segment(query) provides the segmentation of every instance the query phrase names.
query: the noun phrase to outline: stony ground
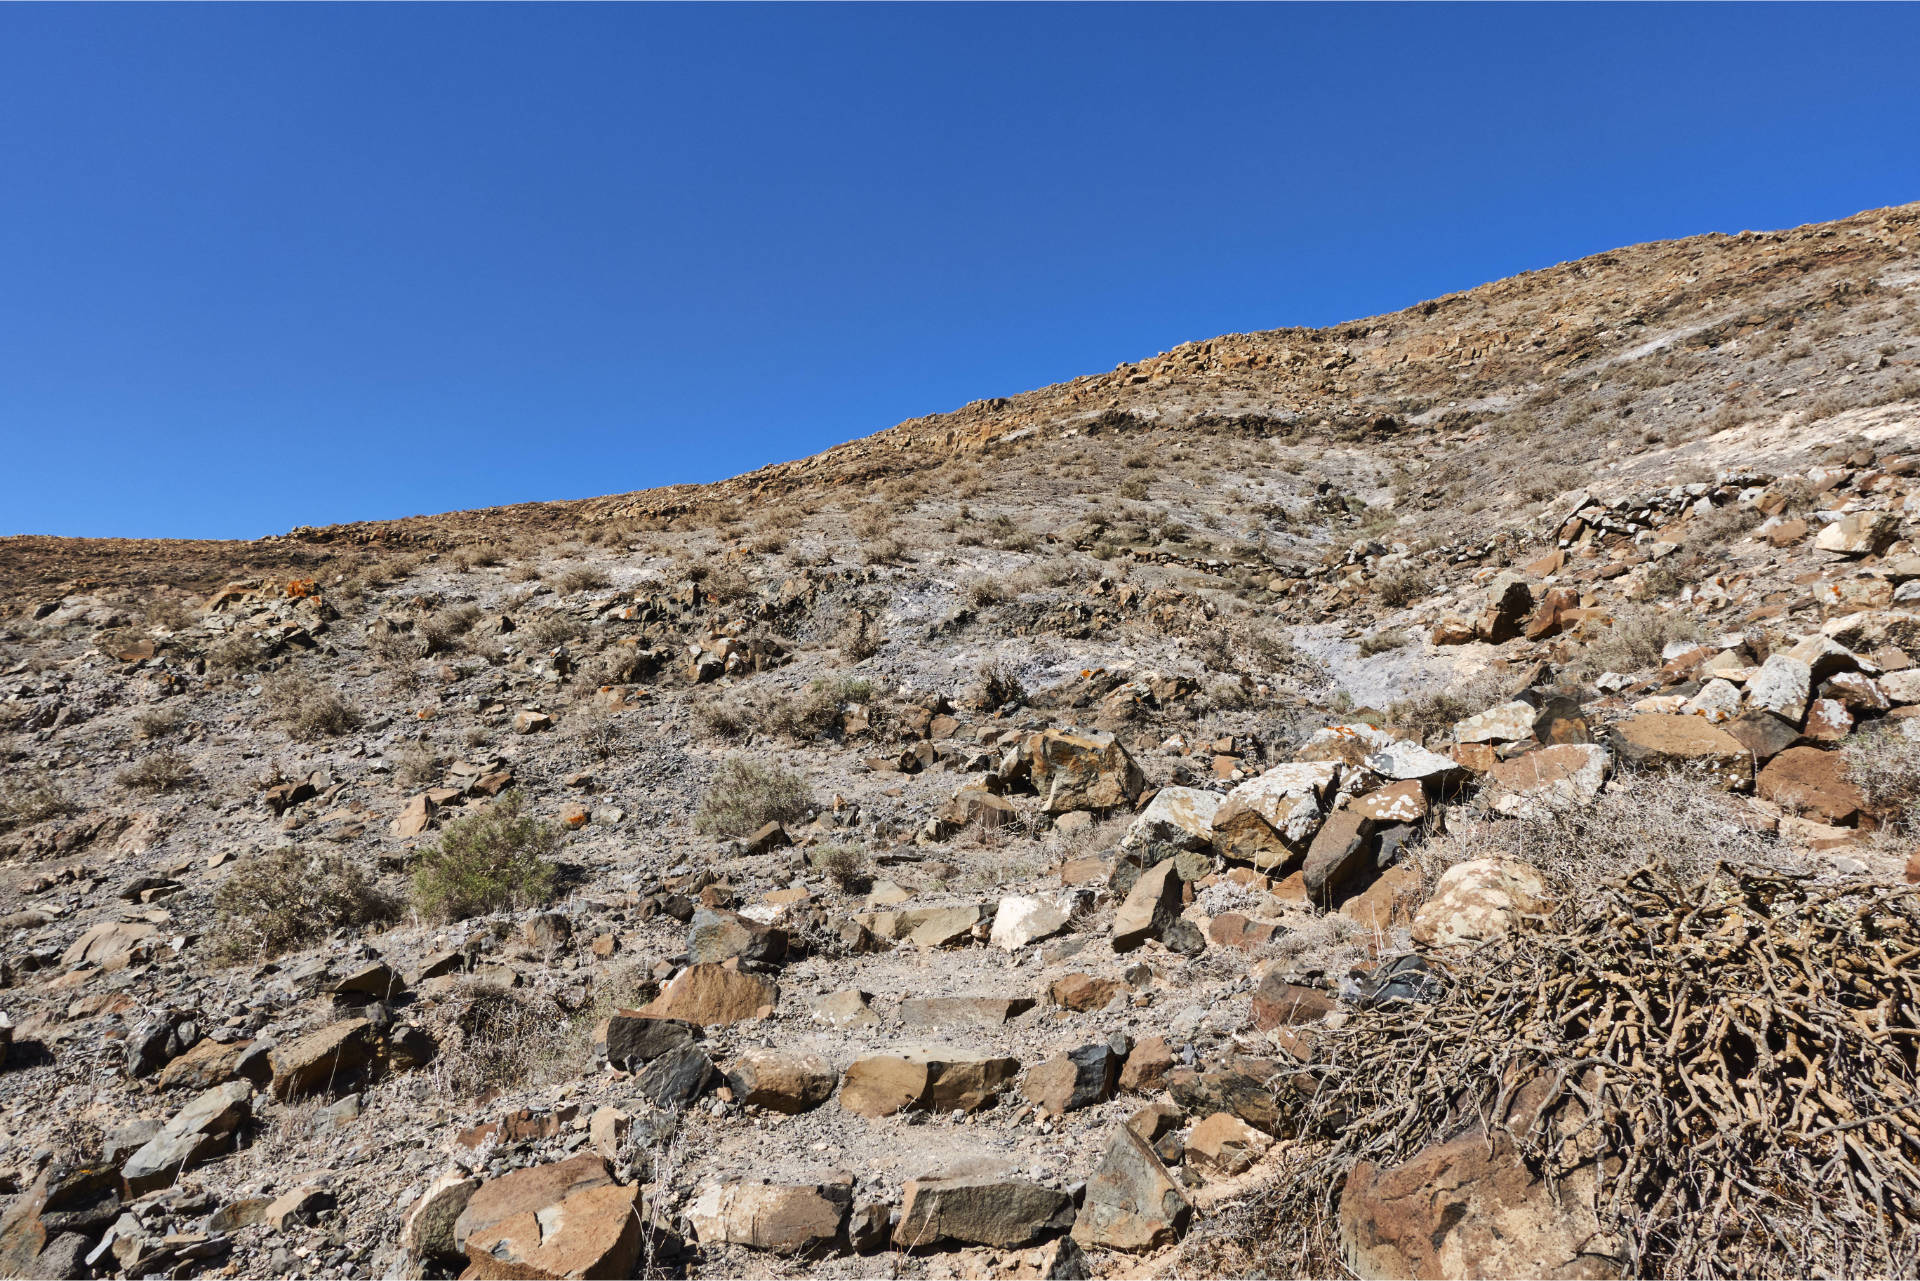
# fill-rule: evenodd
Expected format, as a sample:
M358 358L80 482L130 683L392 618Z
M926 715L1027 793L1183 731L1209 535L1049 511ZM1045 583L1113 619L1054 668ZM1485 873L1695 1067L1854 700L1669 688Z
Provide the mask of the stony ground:
M1739 857L1835 883L1905 885L1920 764L1920 268L1920 208L1819 227L1630 248L1329 331L1237 335L924 421L717 486L294 533L252 545L0 541L0 894L4 895L0 1268L10 1275L1169 1275L1221 1268L1220 1237L1303 1142L1293 1116L1323 1028L1370 1002L1407 956L1465 966L1531 918L1566 917L1622 858L1565 846L1570 813L1604 815L1627 851L1697 873L1708 832ZM1354 1203L1376 1272L1429 1266L1394 1243L1420 1232ZM1547 1231L1521 1271L1572 1274Z

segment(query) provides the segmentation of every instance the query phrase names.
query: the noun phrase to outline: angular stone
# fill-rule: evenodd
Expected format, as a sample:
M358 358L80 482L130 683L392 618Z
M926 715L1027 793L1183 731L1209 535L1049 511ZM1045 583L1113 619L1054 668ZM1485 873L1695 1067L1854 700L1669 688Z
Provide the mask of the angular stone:
M236 1079L246 1079L256 1087L264 1087L270 1079L269 1048L248 1039L222 1043L204 1037L185 1053L169 1062L158 1074L157 1083L161 1089L184 1089L202 1091Z
M269 1202L262 1212L262 1222L275 1231L285 1232L290 1227L312 1226L326 1213L336 1208L337 1200L329 1190L313 1185L303 1185L290 1190Z
M1784 654L1772 654L1746 682L1746 699L1751 707L1769 712L1797 725L1804 719L1812 690L1812 673L1808 664Z
M1454 759L1429 750L1411 741L1394 741L1367 755L1363 763L1366 768L1387 781L1418 783L1428 795L1440 796L1465 779L1467 773Z
M1227 856L1247 861L1264 870L1286 864L1302 855L1322 819L1322 802L1340 775L1340 765L1329 760L1280 765L1234 788L1215 811L1212 824L1214 847Z
M634 1086L642 1095L661 1108L675 1110L688 1106L713 1084L718 1075L705 1051L697 1045L687 1044L670 1050L647 1063L634 1078Z
M274 1048L268 1056L272 1072L270 1090L275 1098L284 1100L317 1091L336 1092L360 1081L374 1063L375 1045L373 1026L368 1019L343 1020Z
M924 997L904 999L899 1009L903 1025L913 1030L933 1030L943 1028L997 1028L1033 1007L1035 1003L1031 998L1011 997Z
M455 1224L480 1185L480 1180L457 1171L451 1171L439 1175L409 1209L401 1225L399 1239L403 1250L415 1260L444 1262L460 1258L461 1251L455 1240Z
M251 1099L254 1092L250 1083L240 1079L206 1090L175 1114L152 1140L130 1157L120 1173L130 1196L136 1197L173 1184L182 1172L234 1148L240 1129L252 1120Z
M1274 1095L1251 1077L1237 1071L1173 1071L1167 1078L1168 1089L1175 1103L1193 1115L1205 1115L1215 1112L1229 1112L1260 1131L1276 1137L1285 1137L1282 1117Z
M750 1050L739 1056L728 1070L729 1083L737 1102L791 1115L806 1111L823 1104L831 1097L839 1077L827 1060L817 1054L771 1050Z
M1196 1125L1185 1142L1186 1163L1206 1174L1224 1178L1240 1174L1249 1168L1271 1147L1273 1140L1231 1114L1222 1112L1209 1115Z
M1476 946L1506 936L1521 917L1540 915L1549 910L1545 883L1533 868L1511 860L1492 858L1472 860L1455 865L1442 875L1431 898L1416 915L1411 932L1414 941L1422 947L1440 948Z
M1066 1193L1018 1178L964 1177L911 1179L906 1183L900 1221L893 1233L894 1245L910 1251L948 1242L1002 1248L1025 1246L1070 1227L1076 1215L1072 1197Z
M1134 1047L1121 1071L1118 1083L1120 1089L1131 1092L1146 1093L1158 1089L1175 1062L1171 1046L1163 1035L1143 1038Z
M778 1004L779 992L777 985L756 976L741 973L711 964L694 964L677 974L662 994L637 1012L647 1017L677 1019L703 1026L726 1025L769 1015Z
M1223 801L1218 794L1188 787L1170 786L1160 789L1146 808L1131 824L1121 844L1127 848L1143 848L1150 844L1164 844L1193 849L1207 849L1213 837L1213 819Z
M106 921L90 927L62 954L61 962L64 968L72 969L87 965L110 971L125 968L131 958L141 946L157 934L156 926L146 922Z
M685 1212L701 1245L734 1245L786 1255L813 1255L832 1251L844 1242L853 1189L850 1175L811 1184L781 1184L742 1182L710 1184L701 1189Z
M1111 933L1112 948L1117 952L1126 952L1139 947L1151 938L1158 938L1180 913L1182 884L1173 861L1167 860L1144 871L1116 913Z
M1531 589L1522 575L1507 571L1497 576L1487 589L1483 608L1475 624L1475 633L1481 639L1493 644L1500 644L1520 636L1533 609Z
M1015 951L1061 932L1068 924L1068 913L1056 903L1036 896L1009 896L1001 899L997 907L989 940L990 944L1008 951Z
M1111 733L1099 732L1084 734L1061 730L1048 730L1031 737L1026 745L1033 785L1042 797L1042 808L1051 815L1076 810L1106 811L1133 802L1146 783L1141 770Z
M1757 794L1796 813L1809 815L1823 822L1847 827L1856 824L1869 804L1861 790L1847 778L1845 758L1841 754L1812 747L1793 747L1777 755L1758 776Z
M843 1109L870 1117L886 1116L910 1109L973 1111L995 1099L1002 1088L1020 1072L1018 1059L950 1047L912 1047L895 1054L869 1056L855 1061L846 1071L839 1097Z
M1756 762L1762 764L1801 740L1800 729L1768 711L1750 710L1725 722L1722 728L1750 752Z
M1454 724L1455 740L1461 744L1518 742L1534 737L1534 728L1538 713L1532 705L1521 701L1512 701L1488 709Z
M1898 536L1898 520L1892 512L1872 511L1848 514L1826 525L1815 538L1814 545L1817 549L1850 558L1872 555L1882 550Z
M1256 1026L1262 1030L1270 1030L1276 1027L1319 1021L1338 1007L1337 1001L1320 989L1290 983L1276 970L1268 974L1256 987L1252 1000L1252 1015Z
M609 1018L605 1040L607 1061L612 1067L635 1072L643 1065L699 1039L699 1027L686 1021L651 1017L623 1011Z
M1426 792L1418 780L1406 780L1369 792L1350 803L1348 808L1357 815L1379 824L1415 823L1426 817L1429 807Z
M638 1186L617 1186L604 1158L586 1153L561 1162L524 1168L483 1183L454 1222L454 1242L467 1254L468 1270L462 1275L476 1279L631 1277L640 1259L642 1236Z
M1351 807L1333 811L1315 836L1307 854L1302 870L1305 887L1311 900L1322 906L1329 906L1357 887L1358 880L1372 868L1374 821Z
M1049 985L1048 996L1057 1006L1076 1012L1089 1012L1105 1008L1115 997L1126 990L1126 985L1118 979L1099 978L1083 973L1072 973L1055 980Z
M817 998L810 1007L810 1015L813 1020L841 1030L878 1026L878 1016L871 1010L869 993L848 989Z
M1105 1044L1097 1042L1051 1058L1029 1069L1021 1088L1022 1096L1056 1117L1106 1100L1113 1096L1122 1062L1121 1057Z
M693 964L719 964L735 959L747 966L777 966L787 958L788 938L784 930L749 919L731 911L718 911L702 908L694 914L688 931L688 957Z
M1723 790L1745 791L1752 785L1753 756L1735 737L1697 717L1681 715L1641 714L1615 724L1610 731L1610 741L1618 759L1646 769L1678 769L1701 772Z
M1420 871L1414 867L1404 863L1387 868L1367 889L1346 900L1338 911L1370 934L1382 935L1393 929L1411 924L1421 900L1424 888Z
M1147 1143L1123 1125L1115 1128L1105 1155L1087 1184L1083 1203L1072 1230L1073 1239L1082 1246L1139 1253L1171 1244L1184 1236L1192 1215L1192 1204Z
M1612 755L1606 747L1594 744L1567 744L1539 748L1493 765L1486 780L1490 804L1497 812L1518 816L1566 806L1587 806L1595 800L1611 771Z
M963 905L953 907L922 910L916 925L904 936L911 942L923 948L934 949L966 945L972 941L974 929L985 918L984 910L978 905Z

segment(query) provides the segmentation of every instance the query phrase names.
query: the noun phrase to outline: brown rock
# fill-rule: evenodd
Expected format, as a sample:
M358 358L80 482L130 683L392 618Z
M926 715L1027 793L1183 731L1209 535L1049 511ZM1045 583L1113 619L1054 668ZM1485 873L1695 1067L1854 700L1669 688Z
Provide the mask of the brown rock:
M1149 1093L1158 1089L1173 1066L1175 1059L1170 1045L1164 1036L1152 1036L1143 1039L1135 1045L1122 1068L1118 1083L1122 1090L1140 1093Z
M1340 913L1371 934L1382 935L1393 929L1411 924L1421 900L1424 885L1419 871L1411 865L1403 863L1387 869L1363 891L1346 900L1339 908Z
M791 1115L817 1107L830 1098L837 1082L837 1074L826 1060L817 1054L766 1050L751 1050L741 1055L729 1069L728 1078L737 1102Z
M1289 983L1276 971L1268 974L1256 988L1252 1001L1252 1013L1256 1026L1263 1030L1270 1030L1276 1027L1318 1021L1337 1008L1337 1002L1328 994L1318 989Z
M271 1078L270 1089L274 1097L282 1100L317 1091L335 1092L359 1081L374 1063L375 1041L372 1024L367 1019L348 1019L329 1025L270 1051Z
M1107 811L1131 803L1138 797L1146 782L1140 769L1112 734L1103 732L1082 734L1061 730L1049 730L1031 737L1026 745L1034 787L1040 794L1045 812L1058 815L1073 810Z
M859 1059L847 1068L840 1094L842 1108L869 1117L887 1116L911 1109L972 1111L996 1099L998 1092L1020 1072L1017 1059L945 1047L911 1048L897 1054L875 1055Z
M1158 938L1181 911L1181 885L1174 860L1167 859L1142 872L1115 916L1111 939L1113 949L1118 953L1133 950L1152 938Z
M1610 733L1617 758L1647 769L1676 769L1699 772L1724 790L1745 791L1753 784L1753 756L1739 740L1700 717L1685 715L1641 714L1614 725Z
M163 1089L185 1089L202 1091L238 1078L249 1080L256 1088L266 1086L271 1076L267 1050L249 1039L223 1043L204 1037L185 1053L168 1063L159 1073L156 1083Z
M1087 1184L1083 1204L1072 1231L1073 1239L1083 1247L1143 1253L1172 1243L1184 1236L1192 1215L1192 1204L1149 1145L1124 1125L1114 1129L1106 1154Z
M716 964L697 964L690 966L675 977L661 995L638 1011L649 1018L677 1019L704 1026L725 1025L770 1015L780 999L778 985L758 977L730 970Z
M1092 1044L1051 1058L1029 1069L1020 1089L1024 1097L1055 1117L1107 1100L1113 1095L1121 1064L1121 1058L1106 1044Z
M1186 1139L1185 1150L1187 1163L1202 1172L1220 1177L1228 1177L1242 1173L1249 1168L1271 1147L1273 1140L1235 1116L1223 1112L1209 1115L1196 1125Z
M1048 995L1053 1002L1065 1009L1083 1013L1105 1008L1116 996L1125 990L1125 984L1118 979L1100 979L1084 973L1072 973L1055 980L1049 986Z
M1302 869L1306 890L1313 901L1324 906L1332 904L1356 888L1359 880L1372 864L1374 821L1350 806L1330 814L1314 838Z
M482 1184L454 1222L454 1241L468 1256L467 1278L512 1280L634 1276L642 1245L638 1186L617 1186L603 1157L585 1154L560 1162L521 1169Z
M1758 795L1797 813L1804 813L1826 823L1843 826L1856 825L1868 803L1862 791L1846 777L1844 756L1812 747L1794 747L1779 754L1761 772L1758 783Z
M1073 1199L1067 1193L1015 1178L965 1177L913 1179L905 1184L900 1221L893 1233L894 1245L909 1251L946 1242L1007 1248L1024 1246L1070 1227L1076 1214Z
M711 1184L701 1190L686 1212L700 1244L727 1244L791 1255L824 1253L842 1243L852 1199L852 1178L844 1175L815 1184L773 1184L750 1182Z

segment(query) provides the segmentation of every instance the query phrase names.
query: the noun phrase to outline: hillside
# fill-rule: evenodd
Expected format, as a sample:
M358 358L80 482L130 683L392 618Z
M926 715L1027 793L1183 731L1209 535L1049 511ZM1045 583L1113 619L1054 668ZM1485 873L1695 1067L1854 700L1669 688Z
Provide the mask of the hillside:
M1920 851L1920 204L1810 227L1628 247L1333 328L1222 336L1040 390L988 399L717 484L295 531L248 543L0 538L0 1024L9 1042L0 1092L0 1275L555 1276L1790 1275L1913 1272L1920 1177Z

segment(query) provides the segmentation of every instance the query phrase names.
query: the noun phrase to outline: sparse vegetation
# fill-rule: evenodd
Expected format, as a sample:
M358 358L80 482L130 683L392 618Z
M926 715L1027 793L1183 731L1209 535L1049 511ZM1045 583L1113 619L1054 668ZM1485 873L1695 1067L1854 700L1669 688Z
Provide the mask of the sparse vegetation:
M171 748L158 748L143 753L135 762L119 771L115 776L117 782L131 790L157 794L178 791L195 782L197 777L190 758Z
M268 680L263 686L263 697L271 718L296 740L312 740L349 733L364 723L361 713L341 692L316 677L291 672Z
M695 829L704 834L724 836L744 836L771 822L792 822L811 812L815 803L807 781L800 775L773 762L760 762L734 755L723 762L702 799L695 818Z
M1850 737L1842 749L1849 778L1859 787L1871 806L1883 815L1892 830L1909 837L1920 835L1920 733L1909 729L1917 723L1910 720L1896 724L1869 727Z
M857 846L845 844L831 844L817 847L810 853L809 860L813 867L843 893L860 892L867 880L868 859L864 850Z
M216 948L226 959L269 958L315 942L317 938L340 928L352 929L393 919L398 906L361 867L340 855L284 848L240 862L215 891L214 908L221 933Z
M550 901L557 887L558 870L548 857L558 846L561 833L551 825L524 812L523 796L514 788L486 808L447 823L439 841L421 854L413 879L413 902L422 916L434 920L453 920L504 910L523 909Z
M9 768L0 777L0 831L22 826L28 826L76 812L79 806L47 771L31 768Z
M1016 668L1003 660L993 660L980 665L974 700L975 706L984 711L995 711L1007 705L1024 703L1028 694L1020 679Z

